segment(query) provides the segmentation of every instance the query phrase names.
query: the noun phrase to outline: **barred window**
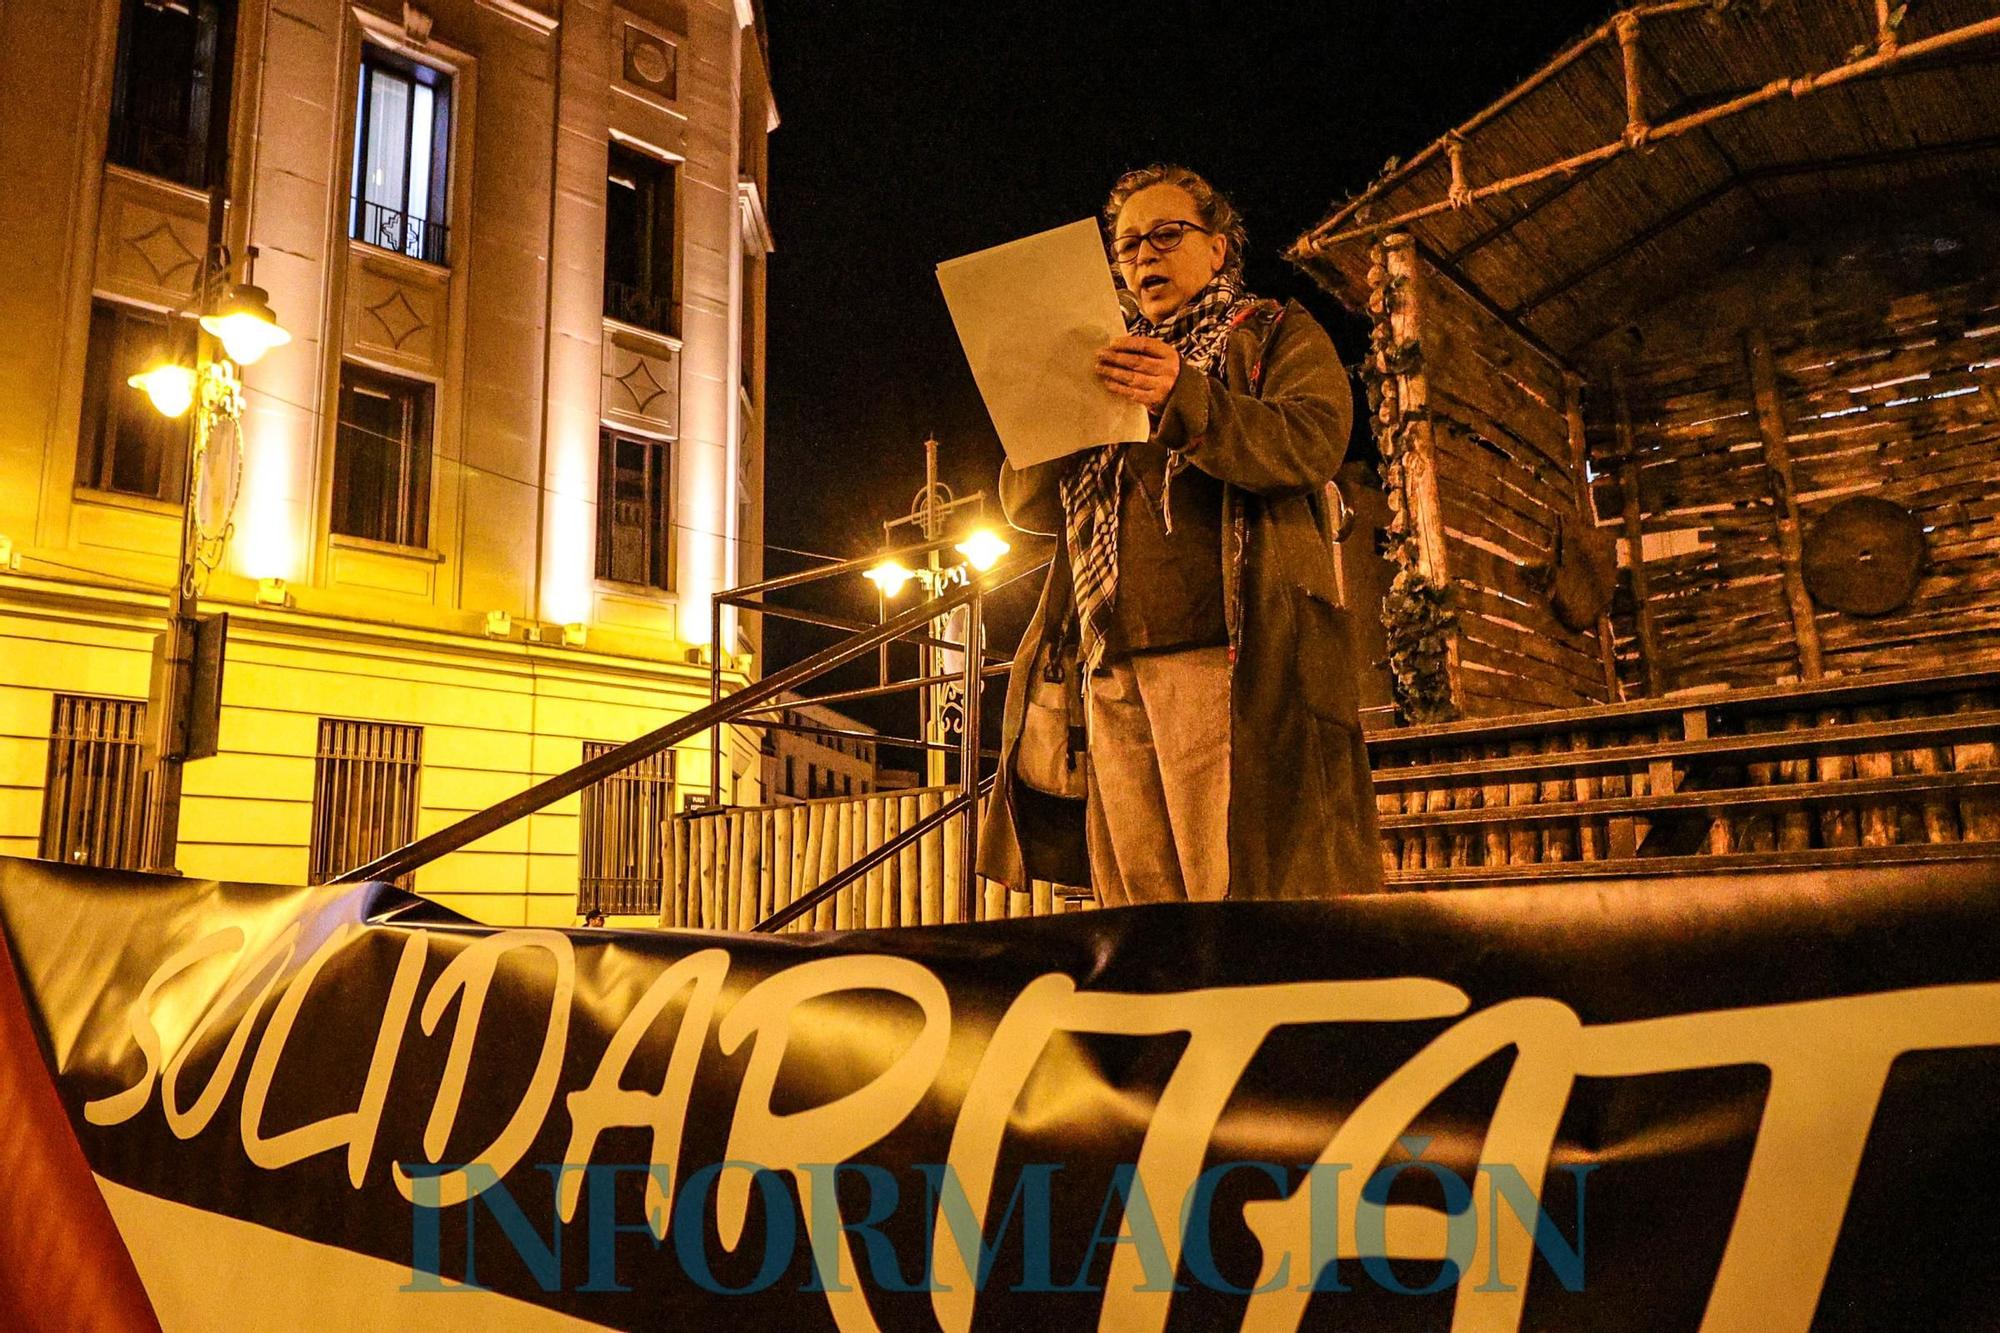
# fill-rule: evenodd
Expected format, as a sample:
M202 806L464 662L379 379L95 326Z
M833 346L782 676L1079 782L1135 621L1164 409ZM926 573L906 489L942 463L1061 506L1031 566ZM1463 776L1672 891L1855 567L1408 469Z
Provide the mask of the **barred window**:
M659 911L665 871L664 844L673 807L674 764L672 751L665 751L642 760L582 791L581 800L578 913L600 911L609 914L654 914ZM583 757L587 762L617 747L612 742L584 742Z
M311 884L323 883L411 842L416 834L422 727L354 720L321 718L315 765L309 871ZM407 875L395 881L401 887L410 887Z
M46 859L111 868L141 868L150 784L144 761L145 701L60 694L54 696L39 855Z

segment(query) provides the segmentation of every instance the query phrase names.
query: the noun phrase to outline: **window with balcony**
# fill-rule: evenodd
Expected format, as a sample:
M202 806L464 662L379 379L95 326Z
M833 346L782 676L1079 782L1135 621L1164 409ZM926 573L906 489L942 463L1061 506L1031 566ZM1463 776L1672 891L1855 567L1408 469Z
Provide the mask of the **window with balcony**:
M142 866L146 805L150 789L144 756L146 703L141 700L58 694L54 698L38 855L45 859L111 868L135 869Z
M335 454L331 529L334 533L409 547L426 547L428 530L433 388L349 363L342 366Z
M436 264L447 263L451 76L371 45L364 48L360 66L349 235L360 241Z
M316 752L309 857L310 882L318 885L409 843L415 837L422 742L422 727L359 720L321 718ZM408 875L395 882L408 888Z
M676 176L673 165L615 142L610 146L606 215L604 314L609 318L669 336L677 333L675 219Z
M646 586L665 591L672 589L671 444L604 430L600 436L597 576L604 579Z
M600 911L609 914L658 914L665 875L665 841L673 808L674 758L670 751L656 754L612 775L581 793L578 914ZM609 742L584 742L583 757L587 762L616 747Z
M228 113L229 63L233 47L234 6L224 0L124 0L121 10L107 157L113 163L198 189L206 189L210 130L220 132Z
M173 327L164 316L132 307L101 302L93 303L86 359L76 481L79 486L178 504L184 499L189 425L188 417L168 418L154 408L143 391L128 384L128 378L162 359L177 358L185 365L193 365L195 346L191 322Z

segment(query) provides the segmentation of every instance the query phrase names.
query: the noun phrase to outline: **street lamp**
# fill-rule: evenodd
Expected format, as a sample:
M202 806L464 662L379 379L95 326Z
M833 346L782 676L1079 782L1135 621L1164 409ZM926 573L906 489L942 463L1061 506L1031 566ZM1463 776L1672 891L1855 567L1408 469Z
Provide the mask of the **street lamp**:
M953 547L963 560L946 566L939 558L946 530L964 515L977 521L984 516L984 493L958 497L937 478L937 440L926 439L925 483L905 516L884 522L883 542L890 548L896 528L915 526L932 546L921 566L912 569L889 557L863 573L886 604L914 582L931 599L993 567L1011 547L994 529L978 525ZM955 675L968 666L957 652L926 642L919 645L920 675L933 681L919 695L920 730L927 741L948 742L963 729L968 700L964 683L939 683L939 676ZM963 607L949 618L941 617L931 625L932 639L977 639L978 612ZM944 785L945 751L933 749L926 758L926 782L933 786ZM887 646L881 655L881 682L887 686L890 672ZM980 652L976 647L967 656L976 682Z
M206 573L220 564L230 534L241 465L240 427L244 388L239 371L292 338L277 322L264 289L246 281L221 289L231 266L221 242L222 203L219 189L211 191L210 242L195 297L202 309L195 367L165 358L128 379L164 416L177 419L194 412L190 425L179 561L168 609L168 627L155 668L153 723L149 746L154 769L153 805L148 814L147 859L153 869L171 870L178 830L182 763L214 752L213 728L193 726L198 656L208 664L206 679L219 682L227 617L197 614ZM211 507L211 447L219 430L227 426L232 456L230 485Z
M184 415L192 404L196 389L196 373L176 362L156 363L146 371L130 376L127 381L130 386L144 391L155 408L166 417L177 419Z
M270 349L291 342L291 335L278 324L269 304L268 293L259 286L246 282L234 285L216 311L199 318L200 327L220 340L228 359L240 366L254 365Z

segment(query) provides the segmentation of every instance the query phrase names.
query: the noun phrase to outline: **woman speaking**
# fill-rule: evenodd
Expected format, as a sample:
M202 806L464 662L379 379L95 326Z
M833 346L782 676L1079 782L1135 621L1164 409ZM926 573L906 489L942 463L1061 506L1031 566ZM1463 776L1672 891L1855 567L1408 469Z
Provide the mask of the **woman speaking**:
M1146 406L1151 434L1019 471L1002 464L1000 500L1015 527L1062 537L1040 605L1013 663L1003 724L1001 769L982 838L982 874L1023 890L1032 877L1076 884L1086 875L1102 905L1235 898L1328 896L1381 885L1373 793L1358 724L1353 662L1337 593L1325 488L1342 462L1353 408L1347 377L1326 334L1300 306L1258 299L1242 290L1243 227L1232 205L1192 170L1157 165L1119 179L1104 210L1111 255L1128 302L1129 333L1098 353L1096 372L1106 390ZM1022 751L1032 702L1046 715L1055 684L1080 689L1084 761L1074 787L1051 781Z

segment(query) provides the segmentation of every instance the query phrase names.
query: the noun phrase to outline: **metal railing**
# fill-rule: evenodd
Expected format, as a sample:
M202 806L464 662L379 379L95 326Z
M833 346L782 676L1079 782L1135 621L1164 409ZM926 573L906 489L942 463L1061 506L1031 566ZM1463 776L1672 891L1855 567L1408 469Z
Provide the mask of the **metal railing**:
M650 288L622 282L607 278L604 284L604 315L609 319L668 336L675 335L675 306L671 293L657 294Z
M814 698L786 701L781 697L816 679L899 640L968 649L980 642L983 598L1047 567L1048 556L1016 556L875 626L770 605L760 599L772 592L859 572L882 559L923 555L950 543L944 539L729 590L716 596L713 622L720 643L720 607L725 604L847 630L846 638L723 698L719 652L712 663L712 703L634 739L613 747L506 800L416 840L335 878L338 883L393 880L703 733L711 734L712 784L719 783L720 733L725 726L763 726L762 712L821 702ZM937 819L908 830L869 856L890 856L946 817L966 818L966 836L960 840L967 873L977 857L977 797L983 753L978 746L978 697L985 678L997 673L978 651L965 651L966 720L960 745L960 794ZM931 622L961 607L970 607L968 642L962 646L930 635ZM844 699L907 690L925 682L922 677L840 694ZM828 896L866 870L849 868L821 887ZM910 741L883 737L883 744L910 745ZM966 873L960 884L970 886L977 876ZM916 742L918 748L935 748L939 742ZM765 920L757 930L778 928ZM960 919L973 918L968 904Z
M206 137L190 135L183 124L171 127L136 116L114 116L110 122L107 149L107 159L117 165L198 189L207 188Z
M351 234L354 239L441 266L447 262L448 225L443 222L421 218L380 203L357 196L352 200Z

